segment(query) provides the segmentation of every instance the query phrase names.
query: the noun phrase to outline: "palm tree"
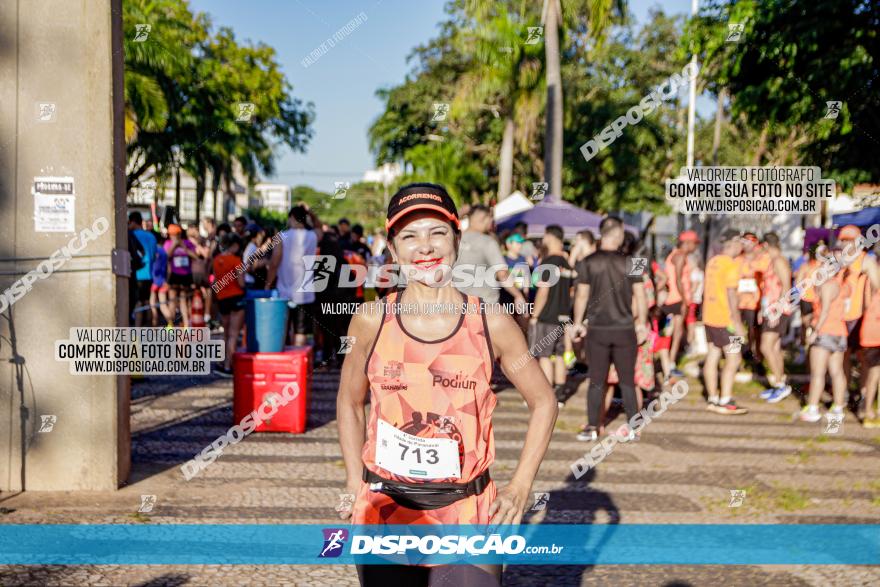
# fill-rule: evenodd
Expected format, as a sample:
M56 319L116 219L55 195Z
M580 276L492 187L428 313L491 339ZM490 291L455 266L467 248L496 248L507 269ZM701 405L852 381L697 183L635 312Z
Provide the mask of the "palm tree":
M161 131L167 122L169 111L167 92L170 82L191 63L191 56L187 46L181 42L192 35L187 23L193 19L186 6L172 0L127 0L123 4L124 9L123 24L124 30L123 47L125 63L124 93L125 105L125 133L127 144L135 140L140 129L155 132ZM139 28L145 25L150 28L139 35Z
M544 179L548 184L549 193L561 198L562 184L563 109L563 101L560 60L559 31L561 12L559 0L545 0L542 15L545 36L546 82L547 89L544 166Z
M470 113L489 110L496 118L503 117L504 121L498 167L498 201L512 193L515 151L526 151L536 128L541 105L538 93L542 82L539 44L524 44L527 19L521 13L518 18L503 9L496 14L489 14L484 5L478 5L485 9L475 12L475 29L472 34L464 33L459 39L476 58L475 66L463 76L458 85L453 111Z
M626 0L567 0L564 14L559 0L544 0L542 19L544 25L547 97L545 135L544 172L549 192L561 198L562 190L563 116L563 91L560 62L561 56L559 32L565 25L565 21L577 21L584 12L589 15L589 35L595 44L601 43L614 13L621 15L625 14Z

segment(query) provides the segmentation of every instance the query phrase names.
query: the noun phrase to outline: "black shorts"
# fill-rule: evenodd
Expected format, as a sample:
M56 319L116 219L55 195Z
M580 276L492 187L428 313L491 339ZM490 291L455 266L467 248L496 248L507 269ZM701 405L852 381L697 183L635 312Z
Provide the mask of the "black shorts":
M853 351L857 350L861 348L860 341L860 334L862 319L860 316L857 320L846 321L847 329L849 334L847 338L848 348Z
M313 332L313 318L315 307L315 302L311 303L292 306L292 301L289 305L289 322L295 334L309 334Z
M732 343L730 338L734 335L724 327L717 327L705 325L705 330L708 342L715 346L722 349Z
M807 316L813 313L813 303L802 300L799 302L800 306L801 316Z
M864 347L862 351L863 355L864 367L869 368L880 366L880 347Z
M193 283L192 274L176 274L171 272L168 277L168 282L169 286L174 287L182 287L187 288L191 287Z
M776 326L769 326L769 320L765 315L762 327L762 332L771 332L776 333L781 336L783 336L787 333L791 320L791 315L781 314L777 323Z
M151 292L152 280L139 280L137 283L137 300L139 304L149 304Z
M747 328L749 328L757 326L757 310L747 309L739 309L742 321Z
M682 309L682 301L671 304L665 304L661 306L661 310L664 315L681 315Z
M218 307L221 315L227 315L235 311L244 310L244 295L239 295L218 300Z
M530 351L533 357L540 358L548 358L552 355L562 356L565 350L563 325L558 323L547 323L539 321L535 323L530 323L528 329L528 341Z

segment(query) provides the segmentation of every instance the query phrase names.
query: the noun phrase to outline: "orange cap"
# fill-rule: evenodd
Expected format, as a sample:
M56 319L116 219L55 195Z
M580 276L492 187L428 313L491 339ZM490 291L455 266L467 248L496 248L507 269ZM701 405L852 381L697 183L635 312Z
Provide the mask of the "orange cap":
M855 240L862 235L860 228L854 225L847 225L842 227L837 237L838 240Z
M687 230L680 233L678 237L678 242L701 242L696 232L692 230Z
M169 235L177 235L182 233L182 227L176 224L171 224L167 226L167 230Z

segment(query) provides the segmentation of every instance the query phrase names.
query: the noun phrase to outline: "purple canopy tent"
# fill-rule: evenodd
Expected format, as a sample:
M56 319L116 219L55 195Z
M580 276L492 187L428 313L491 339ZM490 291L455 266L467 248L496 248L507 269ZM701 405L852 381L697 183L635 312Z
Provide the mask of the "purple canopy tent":
M531 208L504 218L497 222L497 228L499 232L513 229L517 223L522 222L527 223L527 238L538 238L543 236L548 225L556 224L562 227L567 239L574 238L577 232L588 229L598 237L600 224L604 216L583 209L550 195L546 195L541 201ZM638 229L626 224L625 229L639 236Z
M828 244L830 244L832 240L832 230L827 228L817 227L807 227L805 233L804 245L803 250L806 251L821 240Z

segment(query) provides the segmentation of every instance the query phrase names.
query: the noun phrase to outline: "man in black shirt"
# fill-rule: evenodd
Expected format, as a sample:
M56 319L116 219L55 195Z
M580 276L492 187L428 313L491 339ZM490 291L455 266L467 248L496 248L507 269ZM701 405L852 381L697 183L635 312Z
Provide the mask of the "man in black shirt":
M363 240L364 231L363 226L359 224L356 224L351 227L348 240L344 244L343 248L346 250L352 251L362 256L365 261L369 262L371 256L370 249Z
M558 275L558 280L552 285L543 285L539 281L534 304L534 313L529 322L529 341L531 354L539 359L539 363L547 379L553 384L558 402L564 401L564 389L567 373L563 356L565 345L565 327L570 322L571 306L571 287L574 274L564 254L564 232L559 225L549 225L546 229L542 242L547 252L540 265L553 265L553 279ZM545 270L541 275L541 279L553 281ZM555 359L551 361L551 355L555 355Z
M588 424L577 436L578 440L589 441L597 439L600 431L600 416L610 364L615 364L628 422L639 410L634 380L637 349L647 335L645 323L647 307L641 272L632 271L627 257L617 252L624 239L623 221L614 217L606 217L600 225L601 237L598 250L579 263L574 308L574 332L576 341L589 334L586 342L590 371L590 384L588 394ZM637 314L633 316L633 305Z
M335 368L342 357L337 357L337 352L341 347L340 335L347 333L347 326L351 319L351 314L340 314L334 305L341 302L349 302L354 300L353 294L354 288L339 288L339 280L342 266L345 262L343 250L339 244L337 234L332 231L325 231L318 244L321 255L333 256L335 269L325 278L329 280L326 287L315 293L316 308L319 317L315 322L319 332L320 346L316 345L322 352L322 359L321 364L330 368ZM325 313L325 307L330 309Z

